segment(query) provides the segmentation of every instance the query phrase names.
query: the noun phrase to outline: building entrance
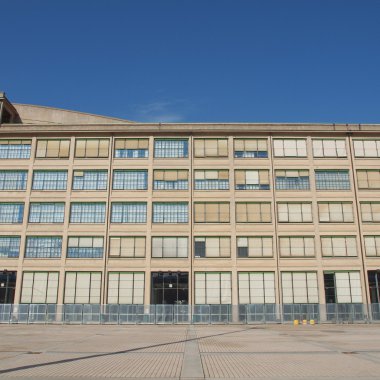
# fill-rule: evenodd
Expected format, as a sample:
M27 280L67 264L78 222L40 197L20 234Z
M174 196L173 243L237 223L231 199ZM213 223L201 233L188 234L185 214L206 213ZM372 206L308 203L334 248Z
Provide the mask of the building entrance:
M5 271L0 271L0 304L13 304L14 302L15 291L16 281L16 272L9 271L3 270Z
M170 271L166 272L152 272L151 277L151 304L164 304L175 305L188 304L188 272L173 272Z

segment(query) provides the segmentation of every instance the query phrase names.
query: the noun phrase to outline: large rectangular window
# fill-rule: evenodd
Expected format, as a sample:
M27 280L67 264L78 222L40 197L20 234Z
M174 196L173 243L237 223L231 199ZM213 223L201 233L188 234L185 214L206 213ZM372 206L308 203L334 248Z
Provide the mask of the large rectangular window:
M229 170L194 170L194 190L229 190Z
M26 188L28 172L25 170L0 170L0 191L4 191L25 190Z
M154 175L153 182L153 190L188 190L188 170L154 170L153 175Z
M357 175L358 188L361 189L366 189L370 190L374 189L376 190L380 189L380 170L358 170L356 171Z
M75 158L107 158L109 153L109 138L95 138L93 139L76 139L75 152Z
M101 284L101 272L66 272L65 287L64 304L100 304Z
M380 156L380 140L354 140L353 143L354 143L354 147L355 157L375 158L379 158Z
M146 223L147 215L147 204L144 202L112 202L111 211L111 223Z
M108 172L107 170L74 170L73 177L73 184L72 186L73 190L107 190L107 186Z
M245 202L236 202L236 223L270 223L272 218L271 217L271 204L268 202L253 203Z
M188 157L188 139L154 139L154 158L184 158Z
M362 222L366 222L379 223L380 221L380 202L361 202L360 201Z
M0 203L0 224L16 224L21 223L23 222L24 204L25 203Z
M309 170L294 170L290 169L288 170L276 170L275 172L276 190L310 190Z
M336 157L338 158L347 157L346 144L344 139L313 139L313 151L314 157L318 158L329 157L331 158Z
M165 203L161 202L153 202L153 223L188 223L188 204L189 203L185 202Z
M138 139L120 138L116 138L115 141L115 149L114 158L148 158L149 139L145 138Z
M362 303L362 298L360 276L360 271L353 271L351 272L324 272L324 279L325 291L326 303Z
M34 170L33 175L32 190L66 190L67 186L67 170L50 171L40 170Z
M370 236L366 235L368 236L364 236L364 238L365 252L367 257L380 257L380 235L376 235Z
M148 174L148 170L113 170L113 190L147 190Z
M108 275L108 295L107 304L144 304L144 272L110 272Z
M64 223L64 215L65 203L61 202L30 202L29 216L28 223Z
M146 240L145 236L123 236L121 237L115 236L110 237L110 242L109 257L116 258L141 258L145 257L146 244Z
M66 139L59 140L41 140L37 140L36 158L68 158L70 149L70 140Z
M213 258L227 258L231 256L230 237L217 237L211 236L213 237L194 237L194 254L195 258L202 258L206 257Z
M152 258L184 258L188 257L188 237L152 237Z
M284 223L309 223L313 221L312 214L312 204L304 202L302 203L289 203L277 202L278 221Z
M31 140L0 140L0 159L29 159L31 152Z
M103 258L103 248L104 250L103 243L103 237L97 236L70 236L68 239L67 258Z
M349 171L347 170L315 170L316 190L350 190L350 186Z
M62 236L28 236L26 239L25 254L25 258L60 258L62 249Z
M354 221L353 212L353 207L352 202L318 202L319 218L319 222L324 223L348 223Z
M20 245L20 236L0 236L0 258L17 258L19 257Z
M194 205L194 223L230 223L230 204L227 202L195 202Z
M234 139L234 158L267 158L268 156L267 139Z
M279 249L281 257L314 257L315 255L314 237L310 236L280 236L279 239Z
M275 276L274 272L238 272L238 279L239 304L275 304Z
M258 236L246 237L239 236L237 239L237 258L254 258L273 257L273 244L271 236Z
M23 276L21 298L21 303L34 304L53 304L57 303L58 284L59 278L59 272L24 272Z
M217 139L219 138L211 139L202 139L194 139L194 155L196 158L217 157L228 157L228 139Z
M322 256L327 257L357 257L357 245L355 236L321 236Z
M274 157L306 157L307 155L306 143L306 139L273 139L274 149Z
M283 304L299 304L318 303L318 296L317 273L315 272L282 272L282 282Z
M195 304L231 304L231 272L195 272Z
M263 169L258 170L235 170L235 190L270 190L269 177L269 170Z
M96 223L104 223L105 221L106 204L103 202L71 202L70 219L70 223L87 223L91 224Z

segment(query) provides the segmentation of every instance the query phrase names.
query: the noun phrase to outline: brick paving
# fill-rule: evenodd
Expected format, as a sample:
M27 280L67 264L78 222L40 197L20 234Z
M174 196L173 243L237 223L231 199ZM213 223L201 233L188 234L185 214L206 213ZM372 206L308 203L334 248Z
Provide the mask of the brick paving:
M82 380L111 378L118 379L258 379L327 379L367 380L380 378L380 325L327 325L305 326L279 325L243 326L235 325L198 325L194 326L178 325L136 325L118 326L88 325L84 326L30 325L0 325L0 378L56 380L77 378Z

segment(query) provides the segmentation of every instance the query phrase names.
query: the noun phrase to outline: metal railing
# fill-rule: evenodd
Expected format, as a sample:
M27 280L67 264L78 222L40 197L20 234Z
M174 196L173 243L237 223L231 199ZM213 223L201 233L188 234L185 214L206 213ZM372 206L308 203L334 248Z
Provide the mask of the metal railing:
M236 324L291 323L295 320L318 323L361 323L380 322L380 304L282 304L212 305L145 305L109 304L105 305L95 304L67 304L63 305L49 304L0 304L0 323L11 324Z

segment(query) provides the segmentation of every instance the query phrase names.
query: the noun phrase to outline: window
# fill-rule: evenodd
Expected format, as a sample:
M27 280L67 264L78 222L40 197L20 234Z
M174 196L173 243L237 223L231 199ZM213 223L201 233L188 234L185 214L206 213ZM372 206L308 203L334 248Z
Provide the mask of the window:
M0 159L29 159L31 151L31 140L0 140Z
M268 202L255 203L241 202L236 202L236 223L271 223L271 204Z
M62 236L28 236L26 239L25 258L60 258L62 249Z
M347 157L345 140L341 139L313 139L313 149L314 157L318 158L323 157L336 157L340 158L343 157Z
M144 304L144 272L110 272L108 275L108 297L107 304Z
M269 170L235 170L235 190L270 190L269 179Z
M73 202L71 204L70 219L70 223L104 223L105 221L106 204L103 202Z
M273 245L271 236L256 236L252 237L237 237L237 258L248 258L253 257L257 258L268 257L273 257Z
M308 236L280 236L279 239L279 249L281 257L315 257L314 237Z
M154 170L154 179L153 186L154 190L188 190L188 170Z
M68 238L67 258L103 258L103 237L83 236L77 237L72 236Z
M312 203L287 203L277 202L278 222L289 223L305 223L312 222Z
M0 224L12 224L21 223L23 222L24 204L22 203L0 203Z
M101 282L101 272L66 272L65 287L64 304L100 304Z
M349 171L347 170L315 170L316 182L316 190L350 190L350 186Z
M66 190L67 184L67 170L55 171L35 170L33 174L33 178L32 189L35 190Z
M194 170L194 190L229 190L229 170Z
M113 190L146 190L147 188L148 170L113 170Z
M26 190L28 172L25 170L0 170L0 191Z
M195 304L231 304L231 272L195 272Z
M267 139L234 139L234 158L267 158L268 156Z
M0 236L0 258L17 258L19 257L20 245L20 236Z
M282 281L283 303L286 304L298 304L318 303L318 295L317 276L317 272L282 272Z
M357 251L356 236L321 236L322 256L327 257L357 257Z
M184 158L188 157L188 139L154 139L154 158Z
M69 158L70 140L66 139L61 140L37 140L36 158Z
M370 236L366 235L368 236L364 236L364 240L366 256L369 257L380 257L380 235Z
M275 304L275 276L274 272L238 272L238 279L239 304Z
M34 304L53 304L57 303L58 284L59 278L59 272L24 272L23 277L21 299L21 303Z
M355 140L353 141L354 145L355 157L378 158L380 157L380 140Z
M153 223L188 223L188 203L186 202L167 203L163 203L153 202Z
M111 223L146 223L147 213L147 204L144 202L112 202L111 211Z
M107 190L107 182L108 174L107 170L74 170L73 177L73 187L72 185L73 190Z
M75 158L107 158L109 153L109 139L105 139L99 138L101 139L76 139L75 154Z
M196 158L215 157L228 157L228 139L194 139L194 155Z
M352 202L318 202L319 218L319 222L323 223L327 222L334 223L348 223L354 221L353 213L353 209Z
M276 170L275 175L276 186L276 190L310 190L309 171L307 170Z
M273 139L274 149L274 157L306 157L307 155L306 143L306 139Z
M199 202L195 202L194 205L194 223L230 223L230 204L227 202L213 203Z
M65 203L61 202L33 202L30 203L29 218L29 223L64 223L64 215Z
M351 272L324 272L324 276L326 303L361 303L362 301L361 287L360 276L360 272L356 271Z
M380 202L360 202L361 208L361 212L362 222L373 222L377 223L380 222Z
M380 189L380 170L358 170L356 171L357 175L358 187L360 189L370 189L368 190L376 189L376 190Z
M110 239L110 247L109 256L113 258L124 258L122 257L131 258L141 258L145 257L146 242L146 238L143 236L125 236L121 237L113 236Z
M194 252L195 258L205 258L203 257L212 258L228 258L231 256L230 243L230 237L194 237Z
M152 258L184 258L188 257L188 237L152 237Z
M139 139L128 139L117 138L115 141L115 149L114 158L148 158L149 139L145 138Z

